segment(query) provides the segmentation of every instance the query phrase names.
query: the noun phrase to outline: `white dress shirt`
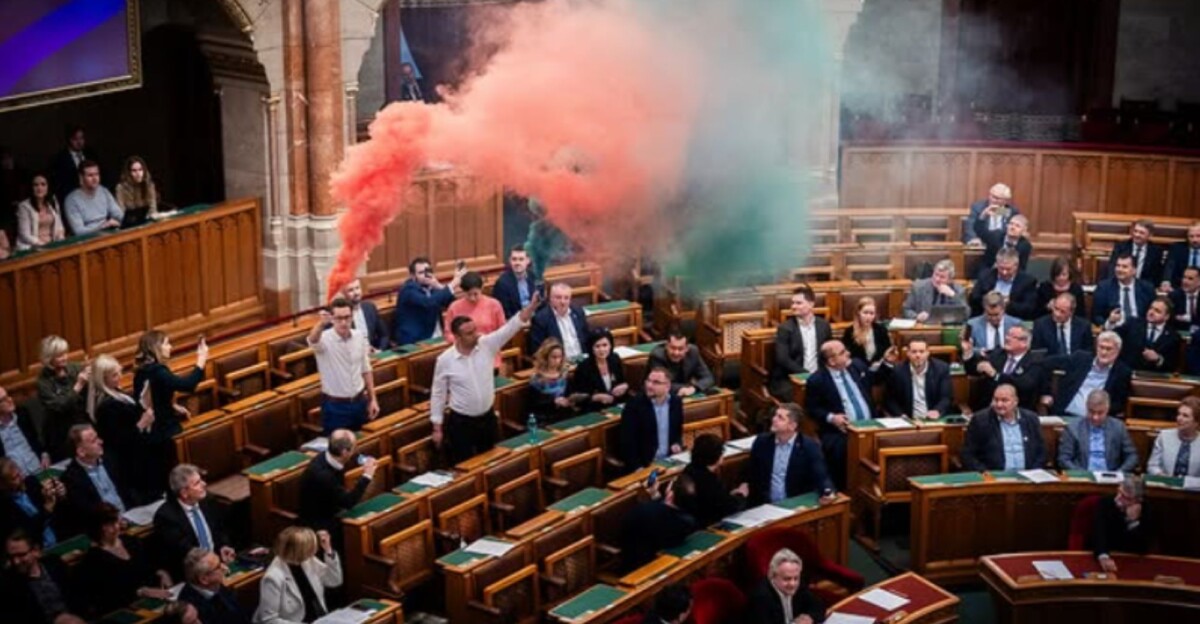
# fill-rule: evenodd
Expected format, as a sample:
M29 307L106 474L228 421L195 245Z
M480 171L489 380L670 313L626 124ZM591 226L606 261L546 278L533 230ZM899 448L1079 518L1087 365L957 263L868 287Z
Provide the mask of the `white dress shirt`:
M816 372L819 366L818 361L818 353L819 345L816 344L815 317L806 324L797 320L804 349L804 355L803 368L808 373L812 373Z
M582 356L582 350L580 340L576 333L575 327L570 312L569 307L567 313L560 315L556 312L554 316L561 335L565 357L569 360L575 360Z
M920 372L910 367L912 380L913 406L911 416L918 418L924 418L928 411L925 389L927 372L929 368L927 364Z
M364 374L371 372L369 345L365 329L352 329L349 338L342 339L332 327L322 331L316 343L308 342L314 352L320 377L322 392L327 396L343 399L355 398L365 390Z
M457 413L468 416L480 416L492 409L495 396L495 385L493 379L493 366L496 355L511 338L518 332L522 325L519 315L514 315L499 329L481 337L475 348L468 354L463 355L457 346L452 346L444 351L436 361L431 393L431 408L430 419L435 424L442 424L446 407Z

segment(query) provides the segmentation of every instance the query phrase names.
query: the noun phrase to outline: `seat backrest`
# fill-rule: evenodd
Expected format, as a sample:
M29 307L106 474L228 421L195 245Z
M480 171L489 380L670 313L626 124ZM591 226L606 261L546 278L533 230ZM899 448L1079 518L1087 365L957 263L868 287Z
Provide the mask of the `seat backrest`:
M267 449L272 456L297 447L298 443L292 410L293 404L286 400L275 400L260 408L247 411L242 418L246 443Z
M539 574L536 566L530 565L515 573L486 587L484 591L484 603L499 610L503 621L524 624L540 621L541 603Z
M478 598L482 598L483 591L489 586L520 570L531 563L529 549L523 545L511 549L502 556L490 559L472 569L470 573L472 578L470 584L479 594Z
M597 569L594 537L589 535L546 556L543 566L546 575L556 577L565 581L564 585L555 588L553 600L563 599L590 587L595 581Z
M742 591L730 580L718 577L710 577L697 580L690 585L691 593L694 598L690 620L695 624L721 624L739 619L746 604L746 598Z
M691 448L696 437L706 434L710 434L717 435L721 440L725 441L729 440L730 422L728 416L719 416L719 417L698 421L686 423L683 426L682 438L684 447Z
M566 488L559 489L555 494L559 497L565 497L589 486L601 487L603 480L603 459L601 449L593 448L578 455L566 458L551 465L550 470L553 477L561 479L569 483Z
M384 554L381 545L386 538L400 532L405 531L425 520L420 504L409 502L394 507L372 517L368 521L366 529L368 533L370 547L375 553Z
M573 543L591 535L582 514L575 517L559 523L552 528L534 538L532 543L534 560L539 562L545 559L548 555L564 548Z
M187 409L194 415L202 414L218 408L218 402L216 390L217 384L216 379L211 378L203 380L191 393L177 393L176 402Z
M432 521L424 520L408 528L384 538L379 545L380 554L396 562L389 574L388 583L393 592L400 593L431 578L433 574L435 554Z
M423 438L401 447L395 451L395 458L397 470L400 474L397 480L404 481L436 468L438 450L431 438Z
M942 443L943 434L942 430L917 430L912 431L882 432L876 435L876 443L879 448L887 448L911 446L934 445Z
M253 366L260 362L260 355L259 348L255 346L213 358L213 369L217 378L221 381L230 373Z
M185 457L192 463L206 471L205 480L212 483L241 472L244 467L240 451L241 447L236 429L236 421L232 418L226 418L188 432L182 436L182 440L185 450Z
M624 491L614 495L592 510L591 514L593 534L598 544L619 548L620 540L620 532L623 519L638 504L638 493L636 489Z
M430 390L437 358L444 349L429 349L419 351L408 358L408 377L411 390L426 399ZM414 401L419 400L414 397Z
M497 488L529 472L534 465L533 452L526 450L507 457L502 461L496 463L485 469L483 476L485 487L489 493Z
M542 486L541 473L536 470L531 470L525 474L500 485L493 490L492 498L496 504L511 505L513 511L499 515L499 529L504 530L520 524L538 515L545 508Z
M560 460L580 454L591 448L588 432L580 432L576 434L566 436L547 442L541 446L542 460L542 465L548 468Z
M460 537L461 540L470 543L491 532L487 497L481 494L442 512L436 516L439 529Z
M1084 498L1078 502L1072 512L1068 542L1068 550L1083 550L1087 548L1087 544L1092 534L1092 530L1097 509L1103 497L1099 495L1092 495Z

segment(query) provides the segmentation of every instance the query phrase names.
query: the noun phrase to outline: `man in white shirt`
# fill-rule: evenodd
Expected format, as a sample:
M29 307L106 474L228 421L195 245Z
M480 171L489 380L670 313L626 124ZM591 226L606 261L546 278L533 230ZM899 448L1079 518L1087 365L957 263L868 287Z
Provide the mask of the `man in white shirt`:
M370 360L370 347L365 330L353 329L353 310L349 301L340 297L331 302L330 311L322 310L318 321L308 335L307 340L315 355L322 388L322 424L326 437L337 429L359 430L366 421L375 419L379 412Z
M430 399L431 407L430 418L433 424L432 438L435 445L440 445L448 433L452 461L457 463L494 447L497 430L496 416L493 407L495 396L493 368L495 356L533 315L541 300L540 294L535 293L527 306L509 320L498 330L486 335L480 335L473 320L467 316L456 317L451 323L451 330L455 337L454 344L443 352L436 361Z

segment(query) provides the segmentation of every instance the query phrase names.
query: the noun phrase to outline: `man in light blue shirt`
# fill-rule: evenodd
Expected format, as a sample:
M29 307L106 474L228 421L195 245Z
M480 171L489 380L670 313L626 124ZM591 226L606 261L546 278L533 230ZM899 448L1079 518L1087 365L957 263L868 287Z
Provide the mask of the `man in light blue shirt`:
M74 448L74 456L61 477L67 491L65 517L75 531L81 532L86 529L88 519L93 510L102 502L110 504L122 512L132 506L118 474L104 457L103 441L90 424L73 425L67 435Z
M787 497L786 488L786 479L788 466L795 444L797 433L793 432L786 440L781 441L777 435L775 441L769 493L769 502L774 503Z
M665 396L658 400L651 400L655 416L657 437L657 447L655 459L663 459L669 456L671 450L669 442L669 408L670 404L669 397Z
M49 465L49 454L39 452L32 422L25 421L29 415L18 415L13 398L0 386L0 457L7 457L13 460L26 475L35 475Z
M1110 408L1110 398L1107 392L1101 389L1092 391L1087 398L1087 416L1069 423L1063 430L1058 447L1058 466L1065 470L1113 471L1132 471L1139 463L1138 452L1123 422L1108 415Z

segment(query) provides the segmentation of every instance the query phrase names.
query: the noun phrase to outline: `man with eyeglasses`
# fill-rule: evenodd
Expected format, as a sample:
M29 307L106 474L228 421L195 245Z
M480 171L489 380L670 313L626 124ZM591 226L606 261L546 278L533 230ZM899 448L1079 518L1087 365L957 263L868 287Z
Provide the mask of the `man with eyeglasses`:
M46 622L55 622L57 618L69 614L73 607L72 594L65 584L68 577L66 568L57 557L42 558L42 547L37 538L19 529L6 536L5 549L7 565L0 577L0 601L4 621L25 623Z
M466 272L465 264L460 262L450 283L444 287L435 276L430 260L425 257L417 257L411 261L409 266L410 278L400 287L393 322L392 339L398 345L407 345L441 336L441 319L443 311L453 302L461 280Z
M319 321L314 325L307 338L307 342L314 352L320 377L322 393L321 411L324 434L328 436L336 429L360 430L366 421L375 419L379 413L370 359L370 347L365 331L353 328L353 309L349 301L340 297L333 300L328 311L322 309Z

